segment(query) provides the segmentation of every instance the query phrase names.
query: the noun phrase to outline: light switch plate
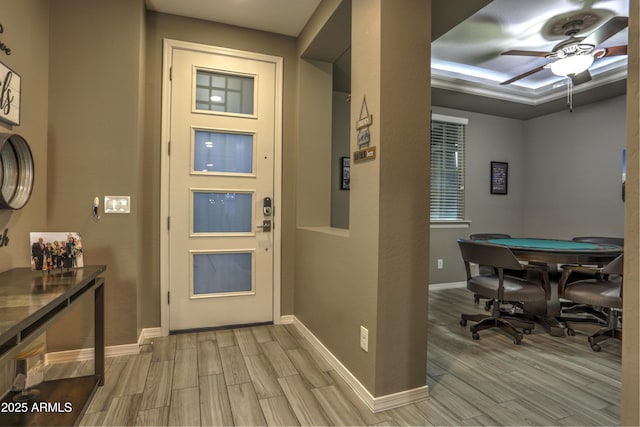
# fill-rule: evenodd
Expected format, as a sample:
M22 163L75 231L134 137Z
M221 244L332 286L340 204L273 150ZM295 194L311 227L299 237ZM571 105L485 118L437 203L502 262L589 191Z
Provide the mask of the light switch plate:
M130 196L104 196L104 213L130 213Z

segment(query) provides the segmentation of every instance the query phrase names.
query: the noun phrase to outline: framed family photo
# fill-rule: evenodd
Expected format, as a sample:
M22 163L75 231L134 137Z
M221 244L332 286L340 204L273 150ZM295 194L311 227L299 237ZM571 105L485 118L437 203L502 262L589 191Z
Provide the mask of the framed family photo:
M82 240L80 234L76 232L30 232L31 256L31 269L35 271L49 271L57 269L62 269L79 268L84 266Z

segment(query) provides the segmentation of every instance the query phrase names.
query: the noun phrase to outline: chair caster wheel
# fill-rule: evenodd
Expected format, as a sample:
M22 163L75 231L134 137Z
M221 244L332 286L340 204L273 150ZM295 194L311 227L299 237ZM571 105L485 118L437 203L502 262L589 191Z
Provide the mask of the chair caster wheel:
M576 335L575 330L571 329L572 328L567 328L566 332L568 336L574 336Z
M486 303L485 301L485 305L484 307L485 311L490 311L493 304L493 302L491 301L487 301Z
M591 349L595 352L600 352L601 350L601 346L598 344L591 344Z
M526 335L531 335L532 333L532 329L528 328L527 329L523 329L523 333Z
M467 320L463 319L462 318L459 322L460 326L465 327L467 324Z
M477 304L480 302L480 298L476 296L474 298L474 303Z
M480 338L479 334L477 332L473 332L472 335L473 340L479 340Z
M518 345L522 345L521 344L523 338L523 334L521 333L514 337L514 344Z

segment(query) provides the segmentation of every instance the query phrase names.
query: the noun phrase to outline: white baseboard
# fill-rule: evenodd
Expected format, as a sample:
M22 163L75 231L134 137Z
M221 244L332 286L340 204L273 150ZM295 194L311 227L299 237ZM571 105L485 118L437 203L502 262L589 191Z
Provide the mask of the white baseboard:
M76 362L88 360L93 360L95 353L94 348L86 348L80 349L47 353L45 356L45 364L53 364L71 362ZM114 357L134 354L138 354L140 349L137 344L128 344L122 345L105 347L105 357Z
M142 329L140 334L138 338L138 342L137 343L139 346L143 344L146 339L158 337L163 336L161 327L156 327L154 328L146 328Z
M276 324L291 324L294 322L295 316L293 315L281 315L279 321L273 322Z
M327 362L343 379L363 402L374 412L379 412L424 400L429 397L429 389L427 385L414 389L404 391L384 396L374 397L359 381L318 339L308 328L293 315L293 319L292 323L304 338L308 340Z
M431 291L441 290L445 289L462 288L466 288L466 284L465 280L460 282L451 282L447 283L431 284L428 286L428 290Z
M105 357L115 357L136 354L140 352L140 347L145 339L162 336L161 328L148 328L142 329L137 343L105 347ZM93 348L80 349L56 352L48 353L45 356L45 364L53 364L71 362L76 362L88 360L93 360L95 352Z

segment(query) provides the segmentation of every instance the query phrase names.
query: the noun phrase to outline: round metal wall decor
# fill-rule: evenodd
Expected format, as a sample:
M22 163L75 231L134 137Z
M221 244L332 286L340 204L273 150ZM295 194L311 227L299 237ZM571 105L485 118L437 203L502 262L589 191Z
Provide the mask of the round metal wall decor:
M19 135L15 134L0 133L0 209L20 209L25 206L31 196L34 180L34 162L30 148L26 140Z

